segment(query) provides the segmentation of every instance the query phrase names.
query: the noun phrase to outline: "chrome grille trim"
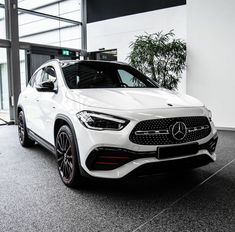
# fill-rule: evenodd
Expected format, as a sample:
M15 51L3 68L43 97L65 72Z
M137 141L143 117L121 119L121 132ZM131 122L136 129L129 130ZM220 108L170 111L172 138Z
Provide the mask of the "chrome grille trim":
M170 134L169 130L167 129L165 130L151 130L141 131L137 131L136 130L135 135L155 135L166 134ZM203 130L207 129L210 127L207 125L203 125L205 126L193 127L187 128L187 133Z
M169 130L165 129L167 130L153 130L141 131L137 131L136 130L135 135L154 135L165 134L169 134Z
M186 130L190 133L191 132L203 130L207 129L210 127L207 125L203 125L205 126L191 127Z

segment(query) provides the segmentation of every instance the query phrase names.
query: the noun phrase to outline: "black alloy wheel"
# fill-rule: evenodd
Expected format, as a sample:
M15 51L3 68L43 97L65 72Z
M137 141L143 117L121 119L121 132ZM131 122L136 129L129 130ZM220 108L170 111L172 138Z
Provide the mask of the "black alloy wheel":
M27 133L27 129L26 125L25 118L23 111L20 111L18 117L18 135L20 143L23 147L29 147L34 145L34 141L29 138Z
M60 128L60 129L57 135L56 140L56 155L58 167L58 170L61 178L64 184L70 187L74 187L81 183L82 182L82 178L79 171L78 161L76 148L73 136L70 128L66 125L65 125Z

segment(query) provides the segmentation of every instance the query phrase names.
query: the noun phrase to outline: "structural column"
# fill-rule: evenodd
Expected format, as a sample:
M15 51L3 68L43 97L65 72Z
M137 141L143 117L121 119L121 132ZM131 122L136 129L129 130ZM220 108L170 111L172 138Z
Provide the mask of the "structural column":
M81 18L82 22L81 37L81 47L83 50L87 50L87 0L82 0L81 3Z
M8 0L10 1L6 1L7 14L7 18L8 36L11 42L11 46L9 50L9 75L10 78L9 83L10 89L9 87L10 103L10 119L15 121L16 123L17 115L17 110L16 110L18 98L21 91L20 72L19 48L19 41L18 20L18 9L17 0Z

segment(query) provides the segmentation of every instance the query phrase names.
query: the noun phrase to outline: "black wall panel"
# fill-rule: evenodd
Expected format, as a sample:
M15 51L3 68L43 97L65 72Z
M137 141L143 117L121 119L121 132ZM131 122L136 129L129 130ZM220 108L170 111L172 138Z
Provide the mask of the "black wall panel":
M107 19L124 16L134 14L141 13L149 11L182 5L186 4L186 0L87 0L87 22L89 23Z

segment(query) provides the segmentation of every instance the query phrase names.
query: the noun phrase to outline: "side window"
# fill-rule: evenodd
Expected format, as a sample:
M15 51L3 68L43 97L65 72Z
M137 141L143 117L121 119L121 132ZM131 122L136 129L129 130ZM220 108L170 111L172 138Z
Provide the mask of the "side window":
M30 78L30 79L28 83L31 87L33 87L35 79L36 73Z
M42 74L42 69L40 69L34 76L33 80L31 81L33 81L32 86L33 87L39 86L41 82Z
M122 69L118 69L118 73L121 80L123 84L127 85L129 87L146 87L146 85L137 78L127 71Z
M43 68L42 77L41 82L46 82L50 81L52 82L56 82L57 78L56 77L56 73L54 67L50 66Z

